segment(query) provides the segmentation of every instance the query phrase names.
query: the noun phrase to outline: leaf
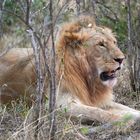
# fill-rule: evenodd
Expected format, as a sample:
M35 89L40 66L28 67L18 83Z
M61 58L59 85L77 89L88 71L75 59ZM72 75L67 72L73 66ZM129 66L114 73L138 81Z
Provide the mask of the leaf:
M87 127L84 127L80 129L81 133L85 135L86 134L90 131L89 130Z
M66 108L64 108L64 112L67 113L68 111L68 109Z
M115 126L121 127L126 125L128 121L129 122L132 118L132 114L128 113L124 115L121 121L117 121L112 124Z
M123 122L126 123L130 120L132 119L132 114L128 113L129 114L125 114L123 117Z

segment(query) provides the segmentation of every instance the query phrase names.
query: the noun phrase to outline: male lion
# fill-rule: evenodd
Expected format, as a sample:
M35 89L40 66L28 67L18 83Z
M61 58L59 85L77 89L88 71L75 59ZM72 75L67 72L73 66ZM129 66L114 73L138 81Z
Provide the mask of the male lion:
M117 46L117 42L115 36L109 28L97 26L96 25L93 19L87 16L83 16L73 22L64 24L61 30L58 35L56 43L57 55L57 62L56 69L58 85L57 106L61 106L63 108L67 107L68 113L74 116L80 116L92 120L96 120L102 122L107 122L117 120L122 118L126 114L130 114L134 120L135 119L140 118L140 112L123 105L113 102L113 88L116 83L116 72L121 69L124 55ZM14 49L10 50L7 54L0 59L0 74L1 96L1 102L8 102L11 98L15 98L26 93L27 95L35 91L35 85L36 75L34 71L34 66L35 62L33 58L28 57L28 55L32 55L33 53L32 49L27 49Z

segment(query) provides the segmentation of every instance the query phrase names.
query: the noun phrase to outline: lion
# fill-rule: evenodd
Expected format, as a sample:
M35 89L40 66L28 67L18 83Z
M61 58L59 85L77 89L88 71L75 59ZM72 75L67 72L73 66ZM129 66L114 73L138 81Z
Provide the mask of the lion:
M122 119L125 115L130 114L133 120L140 118L140 111L133 109L121 104L115 102L113 94L113 88L117 82L116 74L118 70L120 70L123 64L123 61L125 57L117 45L117 41L114 34L111 29L101 26L97 26L92 18L88 16L82 16L77 19L71 22L66 23L62 25L61 29L56 37L57 39L55 43L56 49L56 66L57 88L57 94L56 101L57 107L67 108L67 113L72 116L80 116L84 118L92 120L96 120L100 122L111 122L117 120ZM0 93L1 102L5 103L10 100L17 98L22 95L23 97L25 94L30 98L31 93L35 93L36 74L34 69L35 63L33 52L32 48L13 48L5 55L0 59L0 75L1 95Z

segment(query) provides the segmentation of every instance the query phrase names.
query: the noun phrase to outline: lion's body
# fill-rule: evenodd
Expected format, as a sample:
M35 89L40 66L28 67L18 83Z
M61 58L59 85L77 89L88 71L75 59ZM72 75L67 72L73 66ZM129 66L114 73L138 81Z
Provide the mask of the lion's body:
M7 53L3 56L1 57L0 62L0 81L1 89L0 96L0 100L2 103L6 103L14 99L14 100L20 97L20 96L24 97L34 92L35 90L33 86L32 86L34 83L36 78L33 76L35 76L34 67L29 56L33 53L32 49L20 48L13 48Z
M93 20L88 17L82 17L81 19L74 22L68 23L63 26L58 36L56 44L57 56L56 70L57 78L59 84L59 89L57 97L57 106L68 107L68 110L74 115L78 115L82 114L86 117L93 120L95 119L99 121L111 121L118 118L127 112L131 112L135 116L139 116L140 114L139 112L119 104L113 103L113 87L116 83L115 72L121 68L121 63L124 58L123 54L117 46L116 40L113 34L110 29L103 27L96 26ZM11 50L5 55L0 59L0 74L1 96L1 101L6 102L11 99L16 98L20 95L24 96L25 92L28 96L35 91L36 75L34 69L35 61L34 63L34 58L30 58L33 53L32 49L15 49L17 48ZM103 107L109 106L116 106L119 110L117 111L113 109L109 111L100 109Z

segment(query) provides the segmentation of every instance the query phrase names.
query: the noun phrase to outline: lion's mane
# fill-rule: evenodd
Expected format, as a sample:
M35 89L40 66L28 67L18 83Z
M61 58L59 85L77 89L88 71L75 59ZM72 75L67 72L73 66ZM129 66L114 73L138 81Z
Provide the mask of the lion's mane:
M96 51L92 46L97 45L94 43L98 42L98 39L94 38L90 39L91 37L91 31L89 30L94 30L94 32L98 32L98 30L102 30L102 28L97 28L94 21L95 20L90 17L81 17L79 20L66 24L63 26L61 31L59 35L59 38L57 42L57 51L59 63L59 70L56 71L58 71L59 79L63 72L62 88L62 92L68 92L73 96L77 98L83 103L87 105L102 106L106 104L112 100L113 99L112 92L112 87L108 87L104 85L98 76L98 68L96 65L96 60L92 58L94 57L91 52ZM110 32L110 35L114 37L113 33ZM95 55L98 55L98 51L97 54Z

